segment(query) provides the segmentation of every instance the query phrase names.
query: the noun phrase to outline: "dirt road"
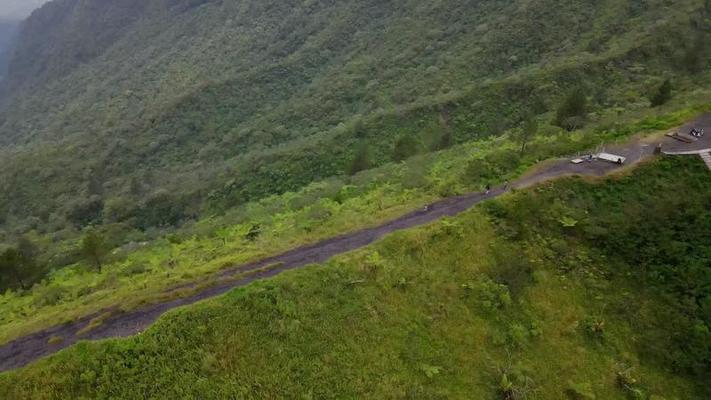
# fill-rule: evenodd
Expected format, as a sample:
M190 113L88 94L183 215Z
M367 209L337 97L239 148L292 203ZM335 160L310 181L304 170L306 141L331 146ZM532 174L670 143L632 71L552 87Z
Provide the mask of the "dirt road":
M426 224L446 216L454 216L485 200L497 197L506 191L503 187L497 187L486 193L473 193L436 202L424 209L413 212L379 226L341 235L312 245L300 247L279 255L233 268L222 273L223 278L236 277L252 271L249 277L228 281L206 289L195 295L163 303L150 305L125 313L113 315L103 321L102 325L83 334L79 333L96 315L90 316L75 322L55 327L20 338L0 347L0 372L21 367L70 346L80 340L97 340L106 338L131 336L143 331L169 310L220 295L236 287L245 285L256 280L274 276L282 272L311 264L322 263L337 255L366 246L395 231ZM605 151L627 157L627 165L631 165L652 154L657 143L662 143L666 151L687 151L711 147L711 115L706 115L682 128L681 132L688 132L692 126L705 128L709 134L698 142L687 144L669 138L635 139L624 144L608 146ZM596 161L572 164L568 158L547 163L510 185L515 188L522 188L567 175L603 176L622 167L618 165L602 161ZM64 338L60 343L48 344L52 337Z

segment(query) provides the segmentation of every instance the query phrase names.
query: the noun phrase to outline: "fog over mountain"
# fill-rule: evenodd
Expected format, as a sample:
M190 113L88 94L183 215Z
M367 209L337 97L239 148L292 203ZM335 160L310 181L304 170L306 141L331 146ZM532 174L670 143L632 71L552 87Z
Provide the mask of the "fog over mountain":
M48 1L49 0L0 0L0 19L13 19L11 20L23 19L29 15L32 11Z
M0 0L0 80L2 80L6 72L7 65L10 55L10 46L20 23L24 19L33 11L49 0Z
M16 20L6 20L0 19L0 80L3 79L6 72L10 51L10 45L17 29L19 22Z

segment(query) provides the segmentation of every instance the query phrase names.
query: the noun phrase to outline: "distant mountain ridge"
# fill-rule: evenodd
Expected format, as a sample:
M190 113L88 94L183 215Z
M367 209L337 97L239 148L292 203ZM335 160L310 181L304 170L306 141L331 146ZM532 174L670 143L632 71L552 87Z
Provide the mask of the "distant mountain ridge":
M147 2L141 0L97 1L65 0L57 0L47 4L34 12L24 25L20 37L22 45L17 50L10 64L9 71L10 78L13 83L10 89L14 90L23 85L60 78L79 64L90 62L108 48L124 33L130 30L132 22L140 17Z
M11 45L15 37L16 32L20 22L16 20L6 20L0 18L0 80L4 79L9 61L10 57Z
M2 4L0 4L0 19L21 20L27 17L31 12L39 7L50 0L2 0Z

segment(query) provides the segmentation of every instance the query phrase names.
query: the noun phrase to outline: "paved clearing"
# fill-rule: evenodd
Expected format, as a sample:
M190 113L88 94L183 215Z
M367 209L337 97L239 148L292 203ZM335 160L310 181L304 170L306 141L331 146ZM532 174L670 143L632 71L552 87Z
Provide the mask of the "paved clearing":
M300 247L279 255L233 268L221 273L222 279L234 276L235 280L225 280L192 296L163 303L148 305L125 313L112 315L103 321L102 325L83 334L79 334L80 330L86 327L92 319L103 312L66 324L25 336L0 347L0 372L21 367L73 344L80 340L97 340L106 338L131 336L143 331L169 310L220 295L236 287L245 285L256 280L274 276L282 272L311 264L323 263L334 256L360 248L372 243L392 232L425 224L449 216L453 216L482 201L496 197L505 192L504 187L496 187L488 193L474 193L442 200L431 205L425 209L413 212L379 226L342 235L311 245ZM566 158L545 163L511 185L515 188L524 188L542 182L568 175L601 176L622 168L617 164L601 161L596 161L573 164ZM627 166L653 154L656 144L662 143L665 151L693 151L711 147L711 134L689 145L667 137L657 137L631 140L623 144L605 147L604 151L627 157ZM702 127L711 132L711 113L681 128L681 132L687 132L693 127ZM52 337L60 337L64 340L57 344L47 343Z

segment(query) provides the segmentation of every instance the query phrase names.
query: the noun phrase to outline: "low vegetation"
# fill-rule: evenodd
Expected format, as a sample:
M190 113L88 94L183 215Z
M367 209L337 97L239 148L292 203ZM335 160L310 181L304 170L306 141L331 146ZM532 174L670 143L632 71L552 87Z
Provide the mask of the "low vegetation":
M223 297L170 313L145 333L134 338L81 344L26 368L0 375L0 391L14 398L288 398L472 398L675 399L708 398L711 363L708 303L711 222L707 208L711 198L711 176L699 159L670 157L647 164L633 173L596 182L572 178L518 192L487 203L453 219L394 235L361 251L232 291Z
M589 130L569 133L542 124L527 144L525 151L521 156L521 129L512 130L502 138L478 140L435 153L416 156L404 162L362 172L345 179L332 179L311 185L298 192L275 196L237 208L226 215L202 220L149 242L129 243L106 254L106 246L121 227L115 226L90 229L84 238L70 240L60 247L78 254L83 260L70 266L56 270L40 281L29 268L24 291L9 273L5 282L13 288L0 295L0 343L30 332L93 313L103 308L119 305L126 310L144 303L165 300L164 290L202 279L223 268L257 259L348 231L375 225L420 207L438 198L481 190L487 185L513 179L539 160L573 153L596 146L599 140L623 139L636 132L653 131L676 125L691 118L708 106L701 106L663 115L649 116L626 125L591 126ZM183 290L171 295L186 295ZM38 236L36 242L47 240Z

